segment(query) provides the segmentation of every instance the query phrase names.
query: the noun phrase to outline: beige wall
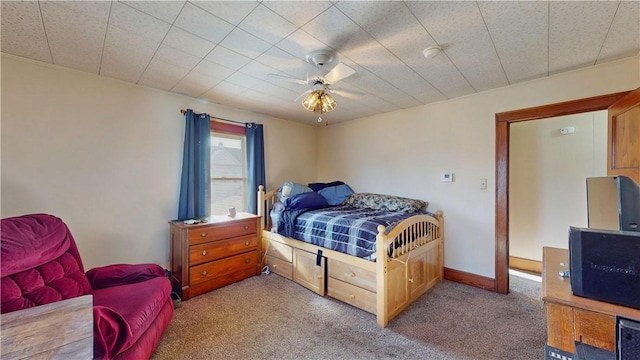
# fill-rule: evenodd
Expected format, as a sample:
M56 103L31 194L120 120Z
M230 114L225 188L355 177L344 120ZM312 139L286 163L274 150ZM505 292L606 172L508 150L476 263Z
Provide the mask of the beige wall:
M511 124L510 129L509 204L509 235L510 255L538 261L542 261L542 246L549 246L568 249L568 226L587 227L586 177L607 176L607 127L608 119L607 110L600 111ZM570 126L576 128L573 134L561 135L560 128Z
M300 180L316 179L316 131L314 127L227 107L94 75L2 54L1 129L1 217L7 217L36 212L48 213L61 217L72 230L87 268L113 263L155 262L168 267L168 221L176 217L184 131L184 119L178 110L188 108L237 121L253 121L264 124L267 171L267 186L271 188L289 179Z
M622 60L506 87L456 99L333 125L319 129L318 144L318 180L343 179L357 191L367 191L408 196L430 201L429 210L443 210L445 215L445 266L451 268L493 278L495 269L495 113L634 89L640 82L637 56ZM440 182L442 172L453 172L455 181L451 183ZM488 178L488 190L480 190L480 178Z

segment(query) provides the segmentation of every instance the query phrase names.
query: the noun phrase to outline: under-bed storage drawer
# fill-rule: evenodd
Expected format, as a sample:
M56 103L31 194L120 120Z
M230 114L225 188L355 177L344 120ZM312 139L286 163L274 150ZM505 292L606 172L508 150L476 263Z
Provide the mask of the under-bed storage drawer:
M376 276L375 272L362 269L337 260L329 259L328 262L328 277L345 282L375 293L376 289Z
M278 258L289 263L293 262L293 250L291 246L272 240L268 240L266 251L267 255Z
M329 276L327 284L328 288L327 294L332 297L373 314L376 314L376 293L364 289L333 278Z
M266 259L267 265L272 272L279 275L284 277L290 280L293 280L293 267L291 262L284 261L274 256L268 255L267 254Z
M295 248L293 250L293 281L323 296L325 295L325 277L326 257L318 257L316 254Z

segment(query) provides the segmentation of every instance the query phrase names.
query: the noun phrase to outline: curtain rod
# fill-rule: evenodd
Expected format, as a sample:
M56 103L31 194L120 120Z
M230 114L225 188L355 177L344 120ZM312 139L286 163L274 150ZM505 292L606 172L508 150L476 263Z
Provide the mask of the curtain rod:
M209 116L213 119L215 119L228 122L240 124L244 125L248 124L246 122L242 122L233 120L226 119L212 116ZM183 115L186 114L186 110L185 109L181 109L180 111Z

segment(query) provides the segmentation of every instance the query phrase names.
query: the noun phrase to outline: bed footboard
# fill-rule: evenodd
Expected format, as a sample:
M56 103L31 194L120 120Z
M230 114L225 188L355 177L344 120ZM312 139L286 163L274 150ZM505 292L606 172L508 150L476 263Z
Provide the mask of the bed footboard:
M376 244L377 259L376 264L377 288L377 321L379 326L386 327L387 323L419 297L444 278L443 269L444 250L443 243L443 213L439 210L434 216L428 215L417 215L403 221L397 225L386 235L384 226L379 226Z

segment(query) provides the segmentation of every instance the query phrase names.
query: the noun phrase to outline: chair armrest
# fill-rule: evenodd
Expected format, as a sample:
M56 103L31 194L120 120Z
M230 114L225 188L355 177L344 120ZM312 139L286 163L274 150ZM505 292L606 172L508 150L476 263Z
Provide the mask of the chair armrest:
M136 283L159 277L165 277L165 272L163 268L156 264L116 264L103 267L94 268L86 272L86 276L92 288L96 289Z
M113 359L131 344L129 343L132 333L130 326L121 315L109 307L97 305L93 307L93 315L95 323L93 331L94 337L94 358L99 359Z
M0 318L1 324L0 336L1 340L2 359L44 358L53 359L93 359L93 295L86 295L73 298L2 314ZM64 336L59 335L64 332Z

